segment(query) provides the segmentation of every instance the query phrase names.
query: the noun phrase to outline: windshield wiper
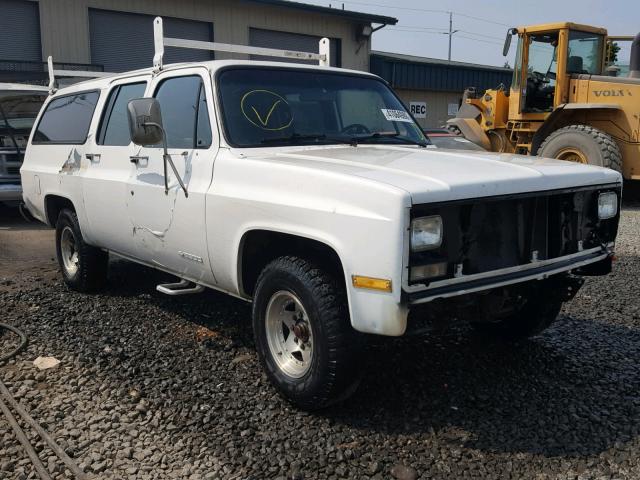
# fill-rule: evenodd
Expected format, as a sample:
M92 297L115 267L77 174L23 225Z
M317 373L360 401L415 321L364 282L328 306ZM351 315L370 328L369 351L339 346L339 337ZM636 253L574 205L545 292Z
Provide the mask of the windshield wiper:
M354 141L360 142L363 141L390 138L404 142L404 143L418 145L422 147L427 147L428 143L400 136L400 133L396 132L376 132L366 135L353 137Z
M325 134L301 134L293 133L292 135L283 137L264 139L260 142L263 144L297 142L312 141L314 140L319 141L323 141L353 145L355 143L354 140L348 137L330 137Z

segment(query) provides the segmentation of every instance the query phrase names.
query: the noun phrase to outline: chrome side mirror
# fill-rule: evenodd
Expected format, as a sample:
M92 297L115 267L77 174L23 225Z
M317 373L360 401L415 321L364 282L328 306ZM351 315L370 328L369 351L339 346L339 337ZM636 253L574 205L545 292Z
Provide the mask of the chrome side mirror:
M138 145L155 145L163 142L163 132L161 111L159 102L154 98L140 98L130 100L127 107L130 137L133 142Z

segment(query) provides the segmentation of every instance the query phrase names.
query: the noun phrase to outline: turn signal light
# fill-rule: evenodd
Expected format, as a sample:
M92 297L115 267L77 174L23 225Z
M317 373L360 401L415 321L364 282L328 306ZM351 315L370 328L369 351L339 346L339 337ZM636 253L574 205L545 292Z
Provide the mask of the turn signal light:
M356 275L352 275L352 282L354 287L358 288L376 290L386 292L392 292L392 284L391 280Z

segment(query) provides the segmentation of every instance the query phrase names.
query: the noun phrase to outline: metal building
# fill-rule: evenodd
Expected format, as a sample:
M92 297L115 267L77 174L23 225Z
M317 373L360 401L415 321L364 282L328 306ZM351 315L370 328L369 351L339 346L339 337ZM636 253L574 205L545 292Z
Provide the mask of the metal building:
M511 83L512 69L491 66L398 54L385 52L373 51L371 55L370 66L371 71L388 81L412 112L420 124L426 128L440 127L446 123L447 119L455 116L462 101L462 94L467 87L476 87L479 92L489 88L494 88L502 84L508 89Z
M121 71L151 66L153 53L152 18L159 15L163 17L167 35L190 39L304 51L317 51L320 37L330 37L332 65L368 71L373 29L398 23L396 18L280 0L0 0L0 81L45 81L43 62L50 55L66 69ZM167 49L165 58L170 62L211 59L213 54L209 52L183 49ZM229 54L216 53L215 58L229 58Z

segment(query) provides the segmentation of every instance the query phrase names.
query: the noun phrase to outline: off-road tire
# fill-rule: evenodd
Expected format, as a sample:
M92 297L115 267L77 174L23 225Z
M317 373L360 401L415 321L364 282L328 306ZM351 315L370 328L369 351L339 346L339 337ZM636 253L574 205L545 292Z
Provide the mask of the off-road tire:
M62 272L63 279L66 285L73 290L81 292L95 292L104 287L107 278L108 260L108 253L85 243L80 228L76 213L69 209L63 209L59 215L56 224L56 251L58 263ZM72 273L68 271L62 258L61 237L65 228L70 228L75 241L75 249L77 253L77 270Z
M285 256L276 259L265 267L258 278L253 305L253 328L257 353L271 383L294 405L305 410L316 410L343 400L355 391L361 378L361 347L359 336L351 327L346 296L343 284L323 270L304 259L293 256ZM291 292L299 299L308 315L313 337L313 354L307 371L300 379L288 375L279 367L269 347L267 336L266 318L268 305L273 296L282 291Z
M577 124L579 125L571 125L558 129L547 137L538 149L537 155L550 158L558 158L557 155L564 149L571 147L577 148L582 152L590 165L605 167L621 172L622 170L622 155L619 146L612 137L608 134L588 125Z
M562 306L563 301L553 289L553 282L541 282L527 284L527 297L524 304L514 313L495 322L471 322L472 327L479 332L505 340L516 341L538 335L551 326L558 316Z

